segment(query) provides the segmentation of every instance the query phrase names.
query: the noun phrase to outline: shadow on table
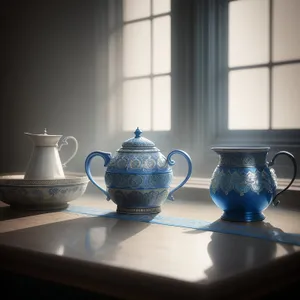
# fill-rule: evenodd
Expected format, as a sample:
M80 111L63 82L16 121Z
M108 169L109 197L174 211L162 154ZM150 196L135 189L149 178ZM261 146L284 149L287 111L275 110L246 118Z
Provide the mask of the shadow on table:
M206 226L206 230L192 230L187 232L193 234L202 233L208 231L212 231L211 240L207 247L207 252L212 262L212 266L205 271L208 279L217 279L221 276L235 274L249 269L254 266L260 266L269 262L276 257L278 244L275 242L281 242L280 246L284 248L287 253L295 253L294 245L300 243L300 235L287 233L279 228L273 226L267 222L244 223L230 222L219 219Z
M104 258L107 260L113 259L118 251L122 248L121 244L128 239L138 234L144 230L152 224L148 222L138 222L134 221L134 215L130 221L130 216L123 215L119 215L119 218L116 218L117 214L113 212L108 213L98 218L107 218L111 219L110 226L94 226L90 228L86 232L85 245L86 249L93 257L97 257L97 259ZM155 214L151 215L145 215L144 217L149 221L154 218L155 218ZM140 219L141 215L138 216Z
M0 221L4 221L8 220L21 218L31 216L39 215L51 212L62 211L60 210L45 211L33 210L19 210L13 209L9 206L0 206Z
M151 223L142 222L126 221L114 218L111 218L111 212L106 215L96 216L91 217L85 216L70 220L61 220L48 224L33 226L29 228L19 229L4 233L2 233L0 239L1 243L19 247L23 245L31 247L38 251L45 251L49 253L60 255L64 255L81 258L83 256L93 261L110 260L114 260L117 253L122 247L122 243L145 230ZM138 243L132 251L138 250L142 250L143 244L140 238Z

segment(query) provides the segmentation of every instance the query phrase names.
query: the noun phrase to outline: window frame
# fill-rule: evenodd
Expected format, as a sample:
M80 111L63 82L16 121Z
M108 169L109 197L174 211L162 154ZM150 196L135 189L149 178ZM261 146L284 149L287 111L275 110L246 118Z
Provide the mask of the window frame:
M172 7L170 12L155 15L130 21L123 21L123 0L108 0L108 45L108 61L107 76L109 79L107 85L107 96L105 100L105 105L101 105L103 110L112 117L106 122L102 121L98 122L102 128L101 132L104 132L104 136L101 139L101 143L108 143L113 151L119 148L124 140L128 139L134 136L134 132L136 128L132 128L132 132L123 129L122 124L122 109L123 103L122 99L123 73L123 24L131 23L136 21L147 20L169 15L172 23ZM173 106L171 101L171 131L159 131L145 130L137 124L143 132L142 135L154 142L161 151L169 151L169 140L175 140L176 138L174 134L172 112ZM171 73L165 73L171 77L171 100L172 98L172 78L173 74L172 69L172 61L171 63ZM156 74L151 77L157 77L161 74ZM111 95L111 90L114 90L114 95ZM99 135L96 139L100 142ZM172 24L171 26L171 35L172 33ZM171 44L172 42L172 35L171 37ZM144 76L148 78L151 76Z
M213 139L211 140L212 146L254 146L259 145L272 147L269 153L269 157L271 157L278 151L285 150L291 152L295 157L297 161L300 161L300 129L278 129L256 130L228 130L228 105L229 101L228 96L228 76L226 81L226 86L223 86L223 91L226 96L225 100L221 98L218 99L218 104L223 114L218 114L221 121ZM287 160L281 160L276 164L277 176L285 178L291 176L290 165ZM226 39L224 42L224 47L223 51L225 51L228 59L228 19L229 14L227 5L227 17L226 28L226 32L222 33L226 35ZM271 62L263 65L272 68L272 67L278 65L294 63L299 63L300 60L289 60L291 61L279 62ZM270 16L270 39L269 41L270 51L272 51L272 17ZM270 0L270 15L273 10L273 0ZM269 88L272 93L272 74L270 74L270 84ZM228 0L228 4L232 1L240 1L238 0ZM228 60L226 62L229 74ZM272 58L272 53L270 53L270 61ZM270 102L272 96L270 94ZM300 177L298 173L297 179Z
M253 130L250 129L246 130L236 130L238 129L230 130L228 128L228 105L229 101L228 96L228 88L226 92L227 98L227 105L223 107L226 111L226 118L223 119L220 132L223 139L229 142L238 142L244 145L250 145L254 143L258 143L260 144L264 142L266 145L277 146L283 146L287 145L296 146L300 146L300 129L271 129L272 117L272 101L273 93L272 89L273 85L272 79L273 75L273 67L277 66L293 64L300 64L300 59L295 60L275 61L272 60L273 48L273 0L268 0L269 4L269 56L270 60L268 63L248 65L233 67L228 67L228 72L236 70L243 70L257 68L267 67L269 71L269 85L268 89L269 93L269 125L269 129ZM228 0L228 6L230 2L236 2L242 0ZM229 40L228 27L227 28L227 40ZM229 45L227 42L227 54ZM266 141L266 135L268 135L268 139ZM229 17L226 25L228 26ZM244 138L247 134L247 139Z
M171 0L171 102L171 131L157 132L144 131L144 136L155 142L156 146L166 155L170 150L170 146L187 151L193 159L193 176L209 178L218 161L216 154L209 149L213 146L227 146L264 145L271 146L270 156L280 150L291 151L299 162L300 156L300 130L229 130L227 126L228 110L228 4L230 0L191 0L187 1L177 0ZM113 151L119 148L124 140L132 137L134 133L121 132L120 126L105 124L105 138L109 141ZM280 169L277 177L290 177L290 167L289 163L280 164L280 159L277 164L276 169ZM122 18L122 0L110 0L109 5L115 3L113 14ZM122 58L118 52L114 58L116 63L114 67L120 71ZM122 23L114 16L115 29L121 29ZM120 83L122 79L119 72L116 78L116 84ZM112 122L118 122L119 118L115 118ZM120 103L120 95L116 103ZM119 43L122 37L118 35ZM120 106L116 110L120 112Z
M187 144L194 161L194 177L210 177L218 161L217 156L209 149L214 146L251 146L262 145L271 147L269 156L280 150L291 151L299 162L300 156L300 130L294 129L286 130L228 130L228 5L229 1L214 0L210 1L187 1L185 12L182 6L179 13L176 8L180 7L180 0L172 0L173 6L172 10L174 26L185 26L186 21L180 21L181 17L192 20L193 26L186 25L185 39L188 43L188 50L184 51L180 48L181 41L174 45L176 52L173 59L184 58L184 64L189 66L183 70L172 65L175 80L174 87L179 87L174 92L175 98L182 98L182 94L188 98L192 90L191 108L187 109L179 102L175 102L175 105L191 116L188 123L179 131L186 135L190 132ZM290 164L284 160L279 160L276 166L279 177L291 177ZM190 78L193 83L189 84L180 91L180 81L186 81ZM188 52L192 59L183 53ZM176 23L179 19L179 24Z
M153 15L153 0L149 0L150 2L150 16L127 21L123 20L123 0L118 1L119 10L121 11L120 30L121 37L118 41L119 57L120 62L117 67L119 70L119 82L120 86L119 105L119 120L118 131L122 133L123 136L130 134L130 131L124 130L122 124L123 120L122 111L122 107L123 103L122 98L123 93L122 91L124 82L131 80L146 79L150 79L151 103L151 109L153 108L154 84L153 82L154 78L166 76L170 76L171 81L172 79L172 65L170 72L158 73L159 74L154 73L154 69L153 50L154 52L153 41L154 37L153 32L153 20L162 17L169 16L172 21L172 11ZM123 75L123 35L122 31L125 25L141 22L149 20L151 22L150 29L150 39L151 43L150 47L150 55L151 59L150 64L150 75L127 76ZM171 130L153 130L153 114L151 111L151 119L150 130L143 130L143 128L139 128L145 133L155 137L156 135L165 136L172 130L172 120L171 123ZM132 132L136 129L132 128ZM136 125L139 126L139 124Z

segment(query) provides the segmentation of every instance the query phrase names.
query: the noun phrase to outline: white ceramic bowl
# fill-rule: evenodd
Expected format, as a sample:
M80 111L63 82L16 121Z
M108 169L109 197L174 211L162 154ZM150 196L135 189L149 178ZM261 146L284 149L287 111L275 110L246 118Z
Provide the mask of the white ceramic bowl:
M69 202L82 196L86 190L89 180L86 175L71 173L66 173L64 179L42 180L24 180L24 173L12 173L10 174L0 174L0 200L16 209L29 210L58 210L66 208Z

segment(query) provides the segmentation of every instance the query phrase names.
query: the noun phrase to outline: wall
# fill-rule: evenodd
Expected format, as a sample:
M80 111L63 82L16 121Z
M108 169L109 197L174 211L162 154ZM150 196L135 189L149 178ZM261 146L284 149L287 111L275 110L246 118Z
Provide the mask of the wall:
M100 125L98 118L104 113L99 105L105 96L106 61L105 57L107 44L106 39L106 1L96 0L51 0L47 1L35 0L1 1L0 24L1 41L0 54L0 138L1 142L0 153L0 172L20 172L25 170L32 148L31 141L22 133L26 131L34 133L42 133L46 126L49 134L74 135L79 141L79 150L77 156L69 163L68 171L84 171L84 159L89 152L95 149L95 127ZM62 149L61 154L62 161L66 158L71 149ZM73 146L70 141L69 148ZM101 30L104 35L100 36Z
M69 164L67 170L84 172L84 159L92 150L115 151L123 140L134 136L127 133L121 136L105 131L108 112L115 117L114 108L109 110L107 106L108 55L107 26L107 2L113 0L1 0L0 21L0 32L1 36L0 61L0 172L11 172L24 171L33 146L23 131L41 133L46 126L49 134L75 135L79 142L79 150L77 156ZM213 155L214 163L200 168L197 164L201 149L191 153L188 145L184 144L180 132L175 131L174 135L161 138L152 133L144 136L154 141L159 149L166 155L174 148L180 148L190 153L194 163L193 176L210 176L217 162L217 156ZM290 178L292 172L290 161L281 158L277 160L285 167L284 173L276 166L279 176ZM186 162L179 157L175 157L177 163L174 169L174 174L184 176L186 172ZM103 161L93 163L94 169L93 174L100 175L104 174ZM66 146L60 153L63 161L70 152L72 145L70 141L69 150ZM176 119L174 123L183 128L183 123ZM116 121L111 117L109 127ZM194 142L196 136L190 135Z

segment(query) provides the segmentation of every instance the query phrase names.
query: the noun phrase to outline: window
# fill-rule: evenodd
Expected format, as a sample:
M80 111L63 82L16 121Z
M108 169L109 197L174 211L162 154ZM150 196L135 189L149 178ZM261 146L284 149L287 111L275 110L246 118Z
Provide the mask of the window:
M138 125L144 131L167 131L171 129L171 31L170 0L123 0L123 22L122 47L123 51L122 56L123 67L122 82L122 130L133 132Z
M106 125L112 137L119 133L118 140L128 139L128 131L133 132L138 125L145 132L145 136L153 141L165 153L172 148L180 148L187 151L193 159L193 177L210 177L217 162L216 154L210 150L211 146L245 146L264 145L271 146L271 151L286 150L295 154L296 159L300 158L300 125L298 116L300 97L300 77L299 36L297 32L299 25L300 0L191 0L187 1L179 0L115 0L119 5L117 29L121 31L116 48L121 55L113 57L114 68L119 74L110 91L118 90L116 98L108 101L110 116ZM279 177L290 177L289 163L284 162Z
M175 132L179 134L186 147L190 152L194 163L194 176L209 177L218 161L216 155L210 150L211 146L249 146L264 145L271 146L270 157L277 150L286 150L295 154L296 159L300 158L300 130L299 118L294 117L299 109L300 81L297 69L300 61L298 46L300 37L296 33L299 20L293 17L300 15L299 1L287 0L241 0L231 1L213 0L209 1L201 0L188 1L172 0L172 28L175 32L172 51L173 58L172 75L174 79L174 90L172 101L177 108L175 118L179 120ZM278 177L290 177L290 164L281 158L277 163ZM286 44L291 54L284 57L277 54L275 48ZM291 11L295 12L289 19L286 15L291 15ZM283 104L288 111L283 112ZM284 32L279 35L278 30ZM286 22L281 21L288 18Z
M298 30L300 26L300 1L296 0L238 0L229 2L229 51L228 55L229 71L228 118L228 129L233 130L257 130L300 129L300 124L299 112L300 108L300 40Z

